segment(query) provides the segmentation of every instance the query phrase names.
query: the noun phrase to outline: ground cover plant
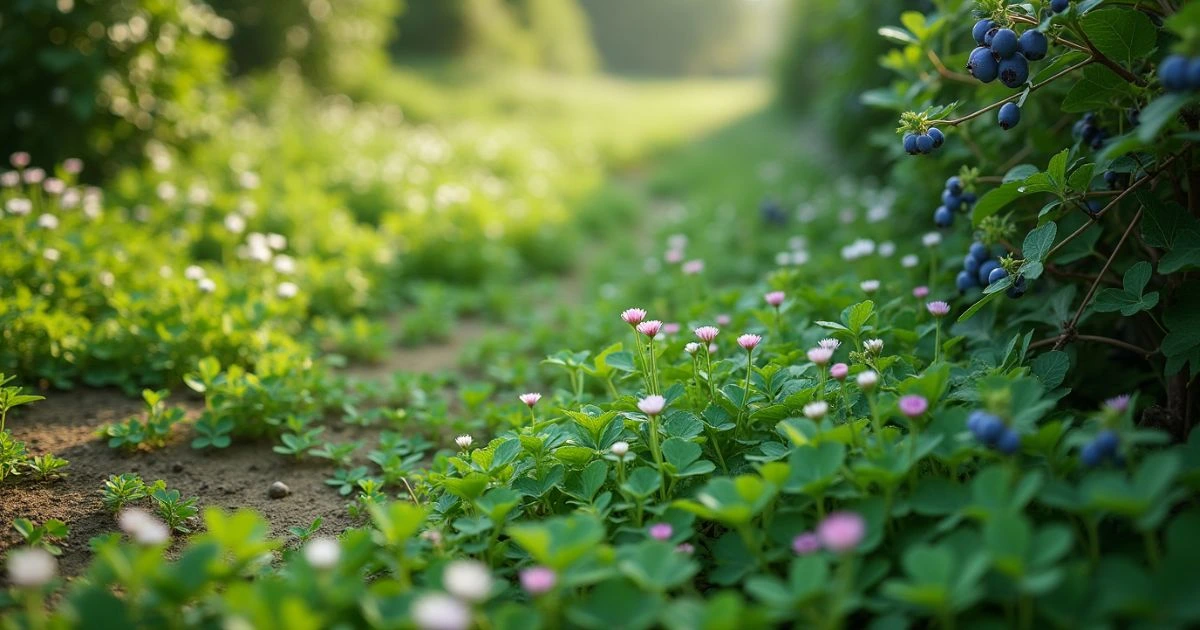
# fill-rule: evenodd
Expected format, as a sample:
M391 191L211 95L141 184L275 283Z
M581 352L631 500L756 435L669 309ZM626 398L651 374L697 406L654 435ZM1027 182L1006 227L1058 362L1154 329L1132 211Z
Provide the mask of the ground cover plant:
M370 101L321 94L287 69L231 86L245 107L225 122L234 133L187 145L151 141L145 164L128 164L91 189L73 160L42 168L18 151L4 180L0 295L0 479L7 546L0 604L6 627L41 627L718 628L1194 627L1197 623L1200 438L1195 425L1197 225L1200 5L1165 2L949 0L874 26L890 51L878 61L893 80L844 96L900 122L859 131L857 147L814 122L763 110L716 128L691 105L671 149L655 152L666 131L636 124L609 139L598 107L545 98L543 86L588 84L589 78L551 79L528 93L384 71ZM37 434L41 410L91 386L115 386L134 399L71 443ZM271 466L252 510L190 477L205 464ZM77 521L33 514L7 497L38 489L86 492L97 516ZM434 101L489 94L412 125L399 89L419 80ZM622 88L646 105L709 88L666 83ZM303 510L283 523L269 507L314 501L334 511ZM735 83L721 99L733 113L758 92ZM448 362L407 345L454 349ZM552 123L531 122L547 109L559 109Z

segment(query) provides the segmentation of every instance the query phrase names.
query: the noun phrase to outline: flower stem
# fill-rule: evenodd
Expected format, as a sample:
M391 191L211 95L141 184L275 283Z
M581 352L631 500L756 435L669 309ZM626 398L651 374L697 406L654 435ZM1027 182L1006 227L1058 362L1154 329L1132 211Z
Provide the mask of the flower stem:
M933 364L937 364L939 360L940 354L940 320L935 320L935 343Z
M660 485L660 496L664 501L666 498L666 491L665 474L659 441L657 419L657 415L648 415L648 427L651 452L657 469L660 475L663 479Z

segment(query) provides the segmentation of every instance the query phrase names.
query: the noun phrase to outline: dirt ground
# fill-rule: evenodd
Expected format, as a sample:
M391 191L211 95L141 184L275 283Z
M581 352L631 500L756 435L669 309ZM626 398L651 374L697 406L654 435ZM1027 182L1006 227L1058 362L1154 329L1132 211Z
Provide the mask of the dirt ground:
M60 559L60 570L66 576L78 575L90 561L89 538L116 529L114 516L101 504L103 482L109 475L135 471L148 482L161 478L186 497L198 497L198 507L253 508L267 517L274 535L284 537L289 526L309 524L315 517L323 517L323 533L337 533L350 524L345 508L346 499L323 482L333 468L328 462L296 463L272 452L270 442L237 444L222 450L195 451L189 447L190 431L181 426L167 447L155 451L129 453L111 448L95 434L96 428L142 412L141 400L128 398L118 391L84 389L67 392L47 392L47 399L25 408L8 421L15 438L26 442L31 454L51 452L70 461L66 479L39 481L26 477L7 480L0 489L0 553L21 541L11 524L14 518L25 517L39 523L54 517L65 522L71 530ZM277 480L289 485L292 494L280 499L268 498L267 488ZM193 401L182 403L195 413L201 403ZM182 397L173 396L170 404L181 404Z

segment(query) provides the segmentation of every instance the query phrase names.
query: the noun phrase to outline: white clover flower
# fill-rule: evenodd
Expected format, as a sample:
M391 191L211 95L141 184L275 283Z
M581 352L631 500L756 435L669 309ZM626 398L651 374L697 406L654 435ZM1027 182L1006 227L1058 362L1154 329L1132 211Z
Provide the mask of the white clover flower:
M803 407L803 412L806 417L812 420L817 421L821 420L828 413L829 407L828 403L824 401L814 401L814 402L807 404Z
M486 600L491 592L493 579L487 566L478 561L470 560L460 560L449 563L445 568L442 577L443 585L447 592L459 599L470 602L480 602Z
M50 177L43 182L43 188L49 195L60 195L65 191L66 185L64 181L58 178Z
M57 229L59 226L59 219L55 215L47 214L43 214L38 217L37 222L38 226L44 229L51 230Z
M927 232L922 238L922 242L924 246L932 248L940 244L942 240L941 234L937 232Z
M858 374L856 378L857 385L862 389L866 391L870 391L877 385L879 378L879 374L871 370L867 370Z
M295 283L289 282L283 282L277 286L277 296L284 299L290 299L295 297L299 292L299 288Z
M792 258L792 265L797 266L802 266L808 262L810 258L808 253L804 251L798 251L793 253Z
M42 253L44 259L51 262L56 262L60 260L61 254L57 249L51 248L46 248Z
M197 265L190 265L184 270L184 277L190 280L197 281L206 277L206 273L204 269Z
M311 540L303 547L303 555L310 566L320 570L327 570L336 566L340 557L340 545L337 539L326 537L319 537Z
M231 213L225 217L224 224L227 230L235 234L240 234L246 229L246 222L244 218L237 214Z
M9 213L18 216L24 216L30 214L32 210L32 203L29 199L21 198L14 198L7 201L6 208Z
M75 188L69 188L64 191L60 200L60 205L65 209L72 209L78 206L82 198L81 193Z
M874 338L863 341L863 345L865 350L870 353L877 355L881 353L884 345L883 339Z
M472 622L470 609L467 605L452 597L439 593L429 593L419 597L414 601L410 610L413 621L419 630L466 630L470 627Z
M880 287L880 280L869 279L871 280L865 280L860 283L860 287L864 292L869 294L877 291Z
M287 248L287 238L283 235L275 233L269 233L266 237L266 241L269 248L273 250L281 251Z
M200 279L197 283L199 290L205 293L213 293L216 289L216 283L211 279L206 277Z
M903 268L912 268L916 267L919 263L919 257L914 254L910 254L902 257L900 261Z
M291 274L295 272L295 262L293 258L285 254L281 254L274 258L273 262L273 266L276 272L283 274Z
M98 280L101 285L107 287L111 288L115 283L115 276L112 272L108 271L101 271L98 275Z
M0 175L0 186L11 188L20 185L21 181L20 173L17 171L7 171Z
M174 200L177 196L178 192L176 186L170 182L165 181L158 184L156 188L156 194L162 201L169 202Z
M840 347L841 343L840 341L834 338L825 338L818 341L818 347L833 351L837 350Z
M890 241L886 241L878 245L877 253L882 257L890 257L896 252L896 245Z
M72 175L76 175L83 171L84 165L83 161L78 158L68 158L63 161L62 165L65 172Z
M23 548L13 550L8 554L7 565L9 580L18 587L40 587L51 581L57 573L58 568L56 559L46 550L39 548Z
M42 183L46 176L44 169L38 168L33 168L23 171L23 179L28 184L38 184Z
M259 175L251 171L243 171L239 177L239 184L246 189L257 189L259 186L261 181Z
M618 457L624 457L628 453L630 446L626 441L617 441L612 444L610 448L610 452Z
M462 450L467 450L471 446L473 442L473 438L468 434L464 434L455 438L455 442L458 447Z
M139 508L130 508L123 511L118 517L118 526L137 543L145 545L157 545L167 542L170 538L170 530L164 523L147 512Z
M695 342L691 342L686 344L684 348L685 352L691 355L696 354L701 348L700 344Z

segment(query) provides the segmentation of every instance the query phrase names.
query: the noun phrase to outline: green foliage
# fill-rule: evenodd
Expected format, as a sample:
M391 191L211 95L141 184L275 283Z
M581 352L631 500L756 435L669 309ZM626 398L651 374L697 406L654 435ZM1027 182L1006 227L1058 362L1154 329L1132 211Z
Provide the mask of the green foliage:
M112 475L105 482L102 491L104 505L113 513L121 511L125 506L136 502L149 496L149 490L139 475L135 473L125 473L120 475Z
M21 536L26 546L42 548L56 556L62 555L62 548L56 544L69 535L69 529L63 521L56 519L50 519L41 524L36 524L25 518L18 518L13 521L13 527Z

